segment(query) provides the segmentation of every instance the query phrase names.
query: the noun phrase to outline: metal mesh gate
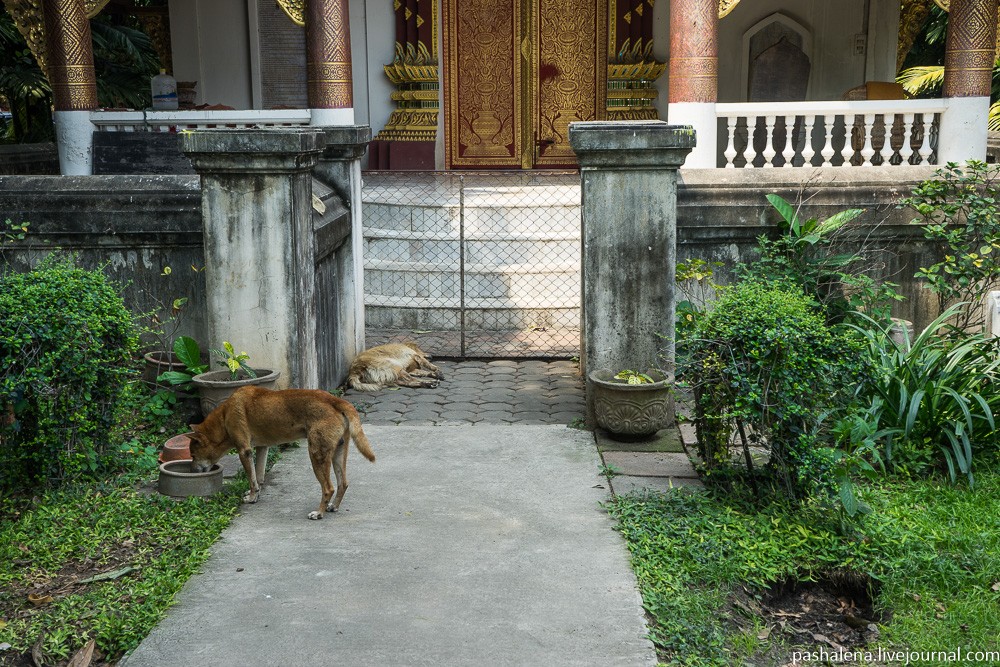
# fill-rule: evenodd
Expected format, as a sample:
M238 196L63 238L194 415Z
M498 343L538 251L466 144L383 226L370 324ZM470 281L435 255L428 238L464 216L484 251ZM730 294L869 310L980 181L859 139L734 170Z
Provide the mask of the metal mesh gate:
M578 355L580 340L580 176L577 172L365 172L363 190L366 346L411 339L436 357L566 358Z

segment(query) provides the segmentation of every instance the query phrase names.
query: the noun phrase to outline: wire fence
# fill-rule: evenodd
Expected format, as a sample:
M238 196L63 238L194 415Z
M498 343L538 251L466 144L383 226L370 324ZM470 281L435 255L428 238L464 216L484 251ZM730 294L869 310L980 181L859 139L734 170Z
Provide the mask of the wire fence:
M461 358L568 358L578 355L580 342L580 177L577 172L365 172L363 193L366 341L368 347L388 342L414 341L434 356Z

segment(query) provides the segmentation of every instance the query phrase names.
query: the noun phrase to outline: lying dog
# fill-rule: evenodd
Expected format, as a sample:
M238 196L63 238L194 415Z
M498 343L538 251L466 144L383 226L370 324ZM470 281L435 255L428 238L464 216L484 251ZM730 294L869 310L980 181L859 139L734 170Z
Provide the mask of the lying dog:
M259 492L258 472L263 473L263 457L258 455L258 469L251 462L252 447L264 447L306 438L313 471L321 486L322 496L318 509L308 515L308 519L322 519L325 511L337 511L347 489L346 462L351 438L363 456L374 463L375 458L361 424L358 413L352 404L325 391L296 389L272 390L248 385L237 390L206 417L202 423L194 425L191 440L192 472L206 472L229 450L236 449L251 487L244 497L244 502L256 503ZM335 474L337 484L335 489L330 477L331 465Z
M444 374L435 365L431 364L424 352L414 343L409 343L392 343L371 348L356 357L350 367L347 382L350 387L360 391L375 391L379 389L396 386L416 388L435 388Z

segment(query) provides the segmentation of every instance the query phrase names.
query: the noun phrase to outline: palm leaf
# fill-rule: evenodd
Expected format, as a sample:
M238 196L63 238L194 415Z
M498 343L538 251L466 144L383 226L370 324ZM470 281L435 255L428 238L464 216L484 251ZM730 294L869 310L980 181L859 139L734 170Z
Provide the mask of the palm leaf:
M897 82L902 85L905 91L911 95L915 95L937 91L943 86L944 76L944 67L940 65L930 65L913 67L901 71L897 77Z

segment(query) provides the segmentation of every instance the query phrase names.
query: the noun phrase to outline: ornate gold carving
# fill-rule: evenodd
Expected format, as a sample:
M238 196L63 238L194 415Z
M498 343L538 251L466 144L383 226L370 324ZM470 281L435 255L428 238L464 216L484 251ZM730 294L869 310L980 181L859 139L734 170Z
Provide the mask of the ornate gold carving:
M25 40L32 54L46 78L51 81L49 74L47 47L41 0L3 0L4 5L11 16L19 32ZM83 6L86 18L93 18L106 6L109 0L84 0Z
M444 54L449 65L446 93L448 100L445 117L447 166L453 168L482 166L520 168L522 150L520 110L521 71L514 56L522 40L521 13L521 0L509 0L499 3L494 0L460 0L444 0Z
M287 16L298 26L305 26L305 4L306 0L276 0L277 3Z
M962 2L956 1L951 6L945 56L945 76L943 93L945 97L990 96L992 72L995 57L997 20L995 5L987 8L988 3L975 0L966 0Z
M739 4L740 0L719 0L718 18L721 19L727 16Z
M609 120L654 120L659 118L653 102L659 96L653 82L666 70L666 63L648 62L629 63L614 63L608 65L607 100L607 114Z
M138 13L138 18L142 25L144 31L150 38L153 47L156 52L162 66L169 72L173 72L170 38L169 20L168 15L165 11L146 11Z
M340 109L353 107L352 71L347 0L310 0L307 6L306 42L307 48L307 94L310 107Z
M606 95L605 68L606 54L595 47L604 43L606 11L599 8L596 0L541 0L534 37L536 52L534 64L537 103L532 106L538 110L532 122L540 142L535 150L534 166L561 166L575 164L575 155L568 143L568 125L572 122L596 119L606 114L601 98Z
M940 8L946 12L950 11L950 0L934 0L935 4L937 4Z
M56 110L88 110L97 108L96 77L93 63L92 46L89 21L80 0L43 0L43 13L48 51L49 80L53 93L54 106Z

